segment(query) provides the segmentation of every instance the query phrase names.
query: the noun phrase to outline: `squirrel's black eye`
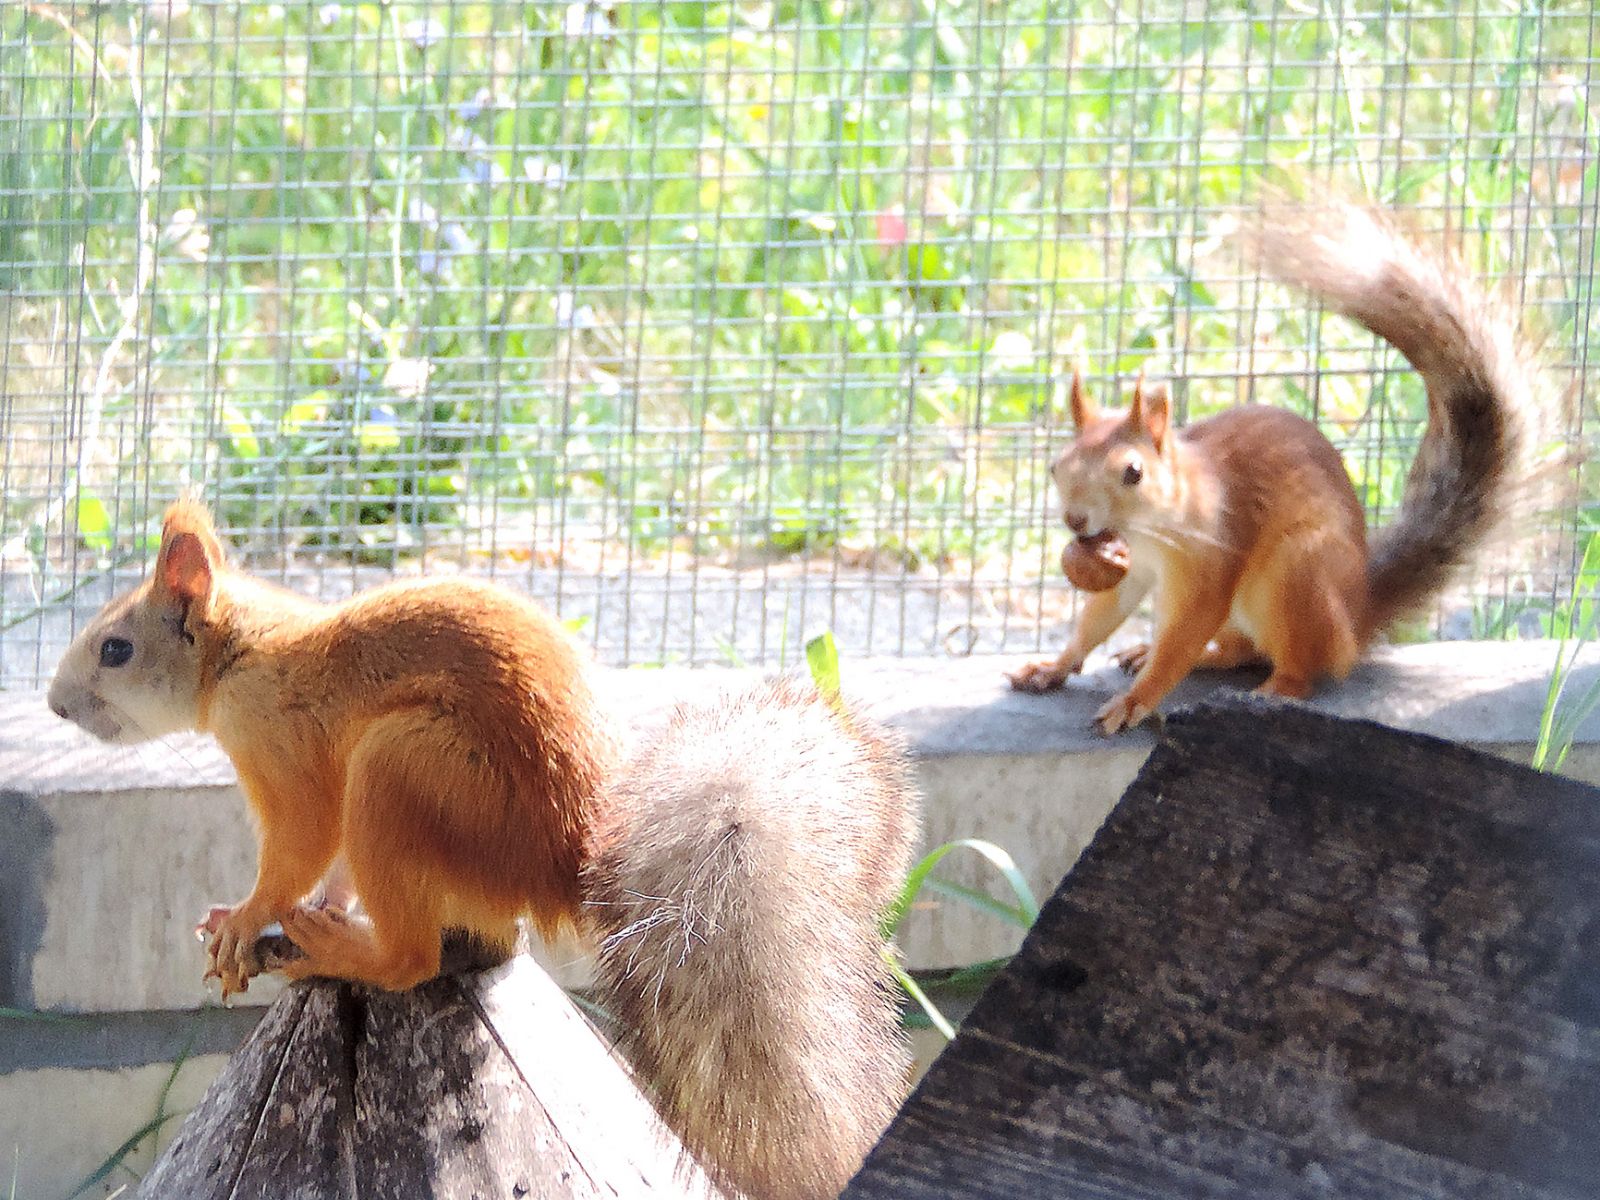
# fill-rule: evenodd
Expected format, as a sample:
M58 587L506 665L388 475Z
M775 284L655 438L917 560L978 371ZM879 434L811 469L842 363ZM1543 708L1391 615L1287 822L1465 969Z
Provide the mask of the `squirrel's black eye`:
M1122 478L1124 486L1134 486L1139 484L1143 477L1142 467L1136 462L1131 462L1126 465Z
M100 648L100 665L110 668L117 668L127 664L133 656L134 646L129 640L112 637L105 639Z

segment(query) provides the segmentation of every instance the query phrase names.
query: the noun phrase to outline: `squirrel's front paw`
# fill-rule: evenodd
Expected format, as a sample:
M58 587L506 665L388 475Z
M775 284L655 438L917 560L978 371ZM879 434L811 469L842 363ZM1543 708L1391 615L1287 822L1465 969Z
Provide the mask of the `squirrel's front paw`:
M1068 677L1081 671L1083 663L1058 660L1031 663L1014 672L1008 673L1007 677L1014 690L1035 694L1042 694L1061 688Z
M223 1000L248 990L249 979L260 971L254 956L254 945L262 930L270 921L262 915L243 906L223 910L219 917L217 908L213 908L196 932L212 926L212 937L207 951L208 966L204 979L217 978L221 983Z
M226 918L233 912L234 906L230 905L211 905L195 926L195 934L197 939L203 942L215 935Z
M1131 689L1116 696L1099 710L1094 718L1094 723L1103 734L1112 735L1137 724L1150 714L1152 708L1138 701Z

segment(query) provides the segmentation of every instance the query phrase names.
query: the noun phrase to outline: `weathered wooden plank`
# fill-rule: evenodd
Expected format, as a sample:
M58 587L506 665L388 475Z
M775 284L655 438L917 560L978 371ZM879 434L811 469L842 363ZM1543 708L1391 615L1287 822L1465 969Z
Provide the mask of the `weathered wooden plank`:
M1600 792L1427 738L1243 697L1171 717L1165 739L1044 913L1015 962L988 991L867 1162L846 1196L1339 1197L1373 1200L1595 1196L1600 1183Z
M481 975L444 976L403 995L325 982L296 987L281 997L190 1118L142 1187L140 1195L167 1200L396 1196L462 1200L502 1196L576 1200L624 1196L716 1196L587 1021L535 964L523 958Z
M232 1200L352 1200L359 1194L348 1158L341 1153L343 1132L353 1111L349 1048L353 1034L352 989L322 983L308 988L300 1018L273 1076L266 1100L252 1125L244 1129L247 1150L231 1190L221 1194ZM150 1196L184 1196L183 1191L150 1192ZM275 1002L280 1005L294 998L291 993Z
M140 1187L140 1196L178 1200L224 1200L229 1197L272 1196L285 1200L339 1195L327 1187L332 1174L326 1152L337 1124L339 1044L336 988L325 985L284 994L271 1008L183 1124ZM299 1087L307 1068L327 1070L325 1087Z
M538 1099L547 1120L574 1157L591 1172L598 1195L653 1195L712 1200L720 1195L660 1119L635 1083L630 1070L542 969L529 959L515 959L498 970L482 974L472 984L472 997L529 1092ZM547 1015L537 1022L521 1019L518 1014L531 1007ZM588 1081L583 1088L562 1083L576 1079Z

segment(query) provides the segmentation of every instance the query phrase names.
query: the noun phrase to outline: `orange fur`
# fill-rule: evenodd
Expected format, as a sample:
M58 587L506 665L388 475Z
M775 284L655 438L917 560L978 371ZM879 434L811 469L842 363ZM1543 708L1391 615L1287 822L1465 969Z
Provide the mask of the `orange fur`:
M655 1101L690 1153L739 1195L789 1200L836 1196L888 1121L907 1081L908 1062L880 927L915 847L917 799L899 741L805 688L775 683L709 705L686 706L621 764L597 721L582 661L560 625L532 603L494 586L457 579L392 583L331 606L305 600L228 569L204 508L183 502L170 509L152 578L105 608L67 650L49 692L52 708L107 741L135 741L183 727L210 731L231 756L260 828L257 884L240 905L213 908L200 925L225 994L247 987L260 930L277 920L306 956L282 967L290 977L335 976L400 991L438 973L442 930L457 927L508 949L523 915L548 935L570 920L599 941L598 986ZM365 920L340 910L358 897ZM304 903L321 881L323 903Z
M1069 644L1055 660L1028 665L1010 677L1019 690L1043 692L1060 686L1151 592L1155 593L1154 641L1119 658L1136 675L1131 686L1104 706L1094 719L1108 734L1143 720L1193 668L1265 661L1272 667L1262 692L1305 698L1319 678L1346 676L1372 638L1399 614L1429 599L1485 535L1500 514L1520 448L1519 413L1529 407L1536 365L1512 314L1479 290L1452 257L1424 250L1404 236L1386 216L1348 203L1275 212L1255 233L1253 245L1265 269L1327 300L1401 349L1427 380L1430 420L1398 521L1381 531L1370 554L1361 505L1335 447L1308 420L1277 409L1243 406L1175 432L1167 390L1137 381L1127 411L1103 413L1074 373L1070 404L1078 438L1051 467L1067 524L1080 538L1118 532L1131 548L1129 572L1116 588L1089 596Z
M1090 598L1069 646L1055 662L1028 667L1013 680L1023 690L1045 690L1081 668L1085 659L1153 589L1157 595L1154 643L1128 657L1138 671L1132 686L1104 707L1095 718L1108 733L1143 720L1195 666L1266 659L1274 669L1263 690L1279 695L1305 696L1315 678L1346 675L1359 656L1365 601L1366 540L1361 507L1336 451L1311 423L1282 409L1239 407L1173 434L1167 427L1164 396L1154 403L1141 383L1134 406L1124 413L1094 414L1054 471L1069 518L1090 512L1090 523L1120 531L1130 544L1134 567L1119 588ZM1130 462L1141 472L1138 484L1124 483ZM1152 407L1158 412L1159 440L1149 423Z
M183 723L214 734L232 760L259 826L259 875L250 896L212 924L211 962L227 993L246 987L252 946L262 927L279 920L307 955L285 968L292 977L334 975L399 990L437 974L442 929L464 928L491 942L506 943L523 915L548 934L579 913L579 876L609 753L595 722L582 658L560 624L533 603L493 585L454 578L395 582L331 606L294 596L228 569L204 508L181 502L168 513L155 572L140 589L112 605L67 654L51 700L63 716L109 704L119 724L140 731L139 712L160 710L150 695L107 694L114 671L93 661L108 632L134 639L140 658L119 672L140 672L146 694L185 696ZM371 926L297 908L337 859L343 860Z

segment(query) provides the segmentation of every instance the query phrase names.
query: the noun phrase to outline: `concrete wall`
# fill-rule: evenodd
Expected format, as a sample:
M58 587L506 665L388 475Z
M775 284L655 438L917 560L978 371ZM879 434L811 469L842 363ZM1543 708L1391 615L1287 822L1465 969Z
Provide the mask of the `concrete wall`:
M254 842L229 763L206 738L180 738L128 750L99 746L49 714L37 694L0 696L0 1003L57 1019L0 1018L0 1197L14 1164L21 1199L62 1196L153 1115L173 1062L183 1057L168 1107L185 1108L215 1073L277 986L258 982L236 1010L221 1009L201 982L203 952L189 930L205 904L242 897L253 879ZM904 731L918 760L928 846L960 837L983 837L1009 850L1042 901L1081 852L1154 743L1146 730L1105 741L1088 731L1090 715L1123 681L1111 670L1086 675L1056 697L1011 694L1000 673L1018 660L846 661L845 689L864 709ZM1555 648L1547 643L1440 644L1382 650L1347 683L1323 690L1318 707L1459 740L1526 761L1531 754ZM912 966L954 965L1011 952L1021 933L966 904L926 895L906 924L902 943ZM631 730L661 720L674 702L731 685L751 672L654 670L607 673L603 687ZM1600 720L1582 727L1567 773L1600 781ZM942 874L977 887L995 879L981 862L952 856ZM1172 703L1190 702L1214 687L1255 681L1247 676L1188 682ZM1600 675L1600 658L1588 655L1570 686L1577 696ZM122 1171L98 1189L106 1194L132 1177Z

